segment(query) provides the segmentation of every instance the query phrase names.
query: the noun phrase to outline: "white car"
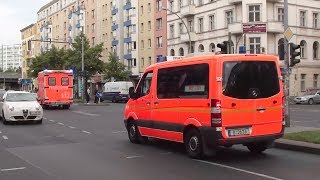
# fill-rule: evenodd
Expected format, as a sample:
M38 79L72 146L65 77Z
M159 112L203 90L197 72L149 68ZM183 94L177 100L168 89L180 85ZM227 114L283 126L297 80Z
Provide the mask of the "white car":
M1 118L4 124L5 124L9 121L33 121L38 123L41 124L43 119L43 110L41 106L37 101L37 100L32 94L28 92L16 91L10 91L6 92L1 100L0 105L0 112Z

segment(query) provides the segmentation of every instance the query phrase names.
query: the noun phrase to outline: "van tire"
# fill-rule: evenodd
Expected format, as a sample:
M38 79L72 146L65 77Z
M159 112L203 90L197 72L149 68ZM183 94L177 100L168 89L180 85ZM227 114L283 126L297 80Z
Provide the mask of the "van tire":
M259 142L255 143L251 143L246 145L247 147L250 151L251 152L257 154L261 153L266 150L268 146L267 143L263 142Z
M308 103L309 105L313 105L314 104L314 100L313 99L309 99Z
M193 128L187 131L184 140L184 144L189 157L196 159L201 159L203 156L203 149L202 138L200 133L197 129Z
M131 142L135 144L139 144L140 142L140 133L138 128L135 124L134 122L129 122L127 130L128 131L128 135L130 142Z

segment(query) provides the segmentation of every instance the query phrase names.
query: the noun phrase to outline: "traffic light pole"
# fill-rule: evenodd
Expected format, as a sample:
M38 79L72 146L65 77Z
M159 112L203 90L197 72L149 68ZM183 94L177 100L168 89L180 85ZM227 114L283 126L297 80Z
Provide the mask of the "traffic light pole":
M290 73L291 75L290 69L289 50L289 44L287 38L284 38L284 56L286 73L285 76L285 117L286 127L290 127L291 125L290 119L290 115L289 100L290 102L289 96L290 78ZM288 0L284 0L284 30L285 30L289 27L288 24Z
M82 90L81 96L82 94L82 100L84 103L85 97L85 93L86 95L85 91L86 91L85 87L86 87L84 83L84 38L82 35L81 40L82 48L81 52L82 51L81 55L82 61L81 60L82 74L83 72L81 79L82 87L81 92Z

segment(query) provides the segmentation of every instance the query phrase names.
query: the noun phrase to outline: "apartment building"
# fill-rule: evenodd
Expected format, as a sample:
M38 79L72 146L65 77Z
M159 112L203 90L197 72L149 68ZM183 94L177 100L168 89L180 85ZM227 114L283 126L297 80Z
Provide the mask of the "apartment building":
M166 0L155 0L155 5L154 16L155 14L154 21L154 45L155 49L154 47L155 58L159 58L167 56L167 12L170 12L171 10L172 9L167 9L168 1ZM173 1L169 1L170 4Z
M20 30L21 34L22 44L21 48L22 64L22 79L26 79L28 78L28 74L27 72L29 68L28 68L31 62L30 63L30 58L31 58L35 57L36 51L35 46L36 48L35 43L31 43L31 47L29 51L28 48L28 41L31 40L36 40L37 30L37 25L35 24L30 24L30 25Z
M97 15L95 31L96 31L96 38L97 44L103 43L104 47L104 50L102 54L102 60L107 63L109 53L111 49L111 38L112 40L111 31L112 33L111 27L110 29L112 23L111 14L112 7L111 4L112 0L97 0L97 6L96 11L97 11L96 15Z
M168 48L167 53L171 55L188 55L208 53L217 51L216 45L231 38L231 52L239 53L239 46L244 46L248 53L260 53L264 52L270 54L279 55L284 36L283 35L284 29L283 25L284 15L283 0L177 0L173 0L168 2L168 8L178 15L169 12L167 19ZM292 68L290 79L290 95L294 96L303 94L307 88L319 88L320 60L319 56L320 28L320 1L312 0L299 1L293 0L289 0L289 25L294 35L290 42L296 43L301 45L301 62ZM184 23L177 16L181 17ZM184 24L186 24L188 31L186 29Z
M0 46L0 56L1 60L0 69L2 69L5 71L9 69L15 70L21 67L21 59L22 61L21 52L21 44L14 44L12 45L4 45Z

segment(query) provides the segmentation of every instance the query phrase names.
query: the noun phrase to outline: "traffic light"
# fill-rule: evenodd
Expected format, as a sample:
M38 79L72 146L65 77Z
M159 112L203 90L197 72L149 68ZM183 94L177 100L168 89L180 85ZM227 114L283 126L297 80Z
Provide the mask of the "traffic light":
M31 40L28 40L27 47L29 52L31 49Z
M290 48L290 67L292 67L296 64L300 63L300 59L296 59L296 57L301 55L300 49L300 45L297 45L293 43L291 43L289 44ZM296 50L299 49L299 50L297 53Z
M221 54L229 54L229 50L228 45L229 47L229 42L227 41L223 41L223 43L221 43L217 44L217 47L221 49Z

